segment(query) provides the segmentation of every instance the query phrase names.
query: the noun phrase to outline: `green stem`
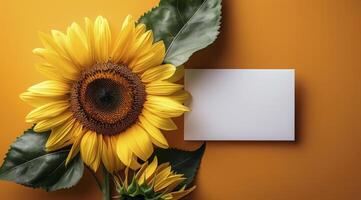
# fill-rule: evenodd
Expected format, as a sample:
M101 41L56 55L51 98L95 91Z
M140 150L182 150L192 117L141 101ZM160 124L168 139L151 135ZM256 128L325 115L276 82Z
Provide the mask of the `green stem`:
M109 200L111 199L110 184L110 174L104 166L103 167L103 183L102 188L103 196L103 200Z

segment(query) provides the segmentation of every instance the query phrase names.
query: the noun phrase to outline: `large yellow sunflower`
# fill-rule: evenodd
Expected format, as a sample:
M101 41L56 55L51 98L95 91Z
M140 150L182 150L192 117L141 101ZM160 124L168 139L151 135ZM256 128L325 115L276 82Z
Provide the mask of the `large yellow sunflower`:
M67 163L80 151L83 161L95 171L102 161L108 171L113 172L122 168L123 164L132 168L140 167L137 158L147 160L153 151L153 144L166 149L169 145L160 130L173 130L177 128L170 118L179 116L189 109L182 104L189 95L183 90L183 85L172 83L171 79L176 70L175 66L168 64L162 64L165 54L165 48L162 41L154 42L152 31L146 31L145 24L136 24L131 16L126 17L117 34L113 35L107 20L100 16L93 22L86 17L85 22L85 30L75 22L64 33L52 29L51 34L40 33L40 38L44 48L34 49L34 53L42 57L46 62L37 65L37 69L50 79L30 87L25 93L20 95L21 99L35 107L26 117L27 122L36 124L33 130L40 132L52 130L45 147L47 151L53 151L72 144L70 152L67 158Z

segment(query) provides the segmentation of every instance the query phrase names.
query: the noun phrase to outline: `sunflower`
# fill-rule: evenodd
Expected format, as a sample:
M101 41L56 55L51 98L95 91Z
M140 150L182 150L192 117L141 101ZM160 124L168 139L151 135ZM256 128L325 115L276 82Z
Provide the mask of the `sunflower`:
M160 130L174 130L178 128L170 118L179 116L190 109L183 105L189 94L183 90L183 85L173 83L176 70L175 66L163 63L165 48L163 41L154 42L152 30L146 30L146 25L136 23L131 16L127 16L116 34L112 32L107 20L100 15L94 22L85 17L84 30L78 23L72 23L65 33L52 29L51 34L39 33L43 48L34 48L33 53L43 58L44 62L37 65L37 69L49 79L32 86L20 96L22 100L35 107L26 117L26 122L35 124L34 129L37 133L52 130L45 146L47 151L54 151L72 145L66 161L67 164L79 151L84 163L96 171L102 162L110 173L120 169L125 165L135 169L141 167L136 159L147 160L153 152L153 144L162 148L168 148L168 143Z
M187 190L185 185L179 189L175 189L187 179L182 174L178 174L172 171L169 163L165 163L158 165L157 157L154 157L153 161L148 165L148 162L145 162L137 172L131 179L132 180L129 184L129 169L126 167L124 179L118 173L114 177L116 188L119 194L119 199L124 200L128 199L161 200L175 200L180 199L192 192L195 188L195 185Z

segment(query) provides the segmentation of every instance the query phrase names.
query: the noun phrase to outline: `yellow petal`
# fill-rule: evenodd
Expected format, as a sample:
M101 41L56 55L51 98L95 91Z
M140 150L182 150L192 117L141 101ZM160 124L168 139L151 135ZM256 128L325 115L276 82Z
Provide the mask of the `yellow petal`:
M146 172L143 174L146 175L146 179L147 179L152 176L155 172L158 166L158 160L156 156L155 156L152 162L151 162L147 168Z
M175 93L168 97L170 97L170 98L179 102L182 103L182 104L191 99L191 94L189 92L182 90L180 91L179 91Z
M162 197L162 199L167 200L172 200L173 199L172 195L168 193L169 194L164 194Z
M172 192L169 194L172 196L172 200L178 200L184 197L193 191L196 187L197 186L193 186L192 188L185 190L184 189L184 188L181 190L180 191Z
M153 39L153 35L152 31L147 31L134 41L129 48L127 54L125 58L124 56L124 62L128 64L130 68L133 68L135 59L139 59L139 58L147 55L151 52L152 48Z
M88 44L88 40L86 34L82 28L76 23L72 23L72 24L67 30L67 37L68 35L66 42L67 51L69 52L69 55L74 63L77 63L77 66L80 66L80 68L90 67L92 64L91 53L90 55Z
M148 166L148 161L144 162L141 166L141 168L137 170L137 172L134 177L137 181L138 179L138 183L140 182L139 177L140 179L141 175L142 177L144 172Z
M54 101L56 102L52 102L39 107L31 111L26 117L26 122L31 123L35 123L42 120L49 118L55 117L57 116L69 108L69 106L70 106L68 101Z
M163 118L156 115L152 113L146 109L143 109L142 114L152 125L158 128L165 130L176 130L177 128L177 127L173 121L171 119L167 118Z
M184 77L184 65L183 65L176 67L176 71L175 72L171 77L166 80L167 81L172 82L176 82L180 80Z
M124 178L123 185L126 190L128 187L128 183L129 171L129 167L126 167L124 171Z
M163 148L167 148L169 147L168 143L166 139L159 129L154 126L143 116L139 116L140 123L141 125L147 132L151 137L152 142L157 146Z
M168 165L168 166L160 170L158 168L157 173L157 174L155 178L155 187L154 189L157 193L160 189L159 188L159 186L163 181L167 179L167 177L171 175L171 166Z
M145 71L141 76L142 81L144 82L148 82L159 81L167 79L171 77L175 73L176 69L174 65L169 64L166 64L155 67L153 67Z
M90 167L95 171L97 170L101 162L101 157L103 145L104 144L103 141L103 135L101 134L97 134L98 145L98 149L96 153L96 156L94 161Z
M127 130L125 134L129 135L129 138L127 142L128 146L134 154L144 161L148 159L151 155L153 152L153 146L148 134L146 133L144 129L137 124L134 124L132 127Z
M154 175L158 165L158 162L157 157L154 157L153 161L149 164L141 175L140 177L139 175L138 181L139 185L141 185L145 182L143 181L147 181L147 184L149 184L148 180Z
M112 173L114 170L114 166L112 160L112 152L110 152L111 148L110 140L106 137L105 136L103 141L102 157L102 161L104 165L107 170L107 171Z
M148 30L139 37L137 37L138 41L137 42L139 41L141 45L136 49L136 57L141 56L142 56L150 51L153 43L154 35L153 37L153 32L150 30ZM144 30L146 30L145 25L144 26ZM139 24L138 27L140 26Z
M125 133L120 133L120 134L117 139L116 150L116 152L119 158L126 166L130 166L132 158L132 153L130 149L128 147L127 143L129 139L128 135Z
M55 117L47 119L40 121L35 125L34 130L37 132L42 132L47 131L60 125L61 125L71 117L72 117L72 113L70 112L65 112Z
M56 51L59 55L65 58L69 59L69 56L67 51L66 50L66 40L67 36L63 33L57 30L52 30L51 33L54 43L58 46L60 50Z
M160 96L147 95L147 100L144 105L144 107L153 113L159 116L164 118L173 117L177 117L181 115L185 112L190 111L187 107L183 105L179 102L168 97Z
M137 155L136 157L133 153L132 158L132 160L130 166L129 167L134 170L138 169L141 165L138 161Z
M44 81L30 87L27 92L22 93L20 96L21 99L26 102L33 106L37 107L55 101L64 100L68 98L66 95L70 92L70 85L64 82L52 80L47 80L49 81Z
M57 127L53 128L49 137L46 143L45 147L47 151L53 151L61 148L66 146L70 144L72 136L71 130L73 129L74 125L75 119L70 119L62 125Z
M72 141L73 139L73 144L71 149L67 157L65 165L67 165L78 153L80 149L80 144L82 140L82 138L85 133L82 129L82 126L78 123L76 122L72 130L72 134L73 136Z
M48 80L39 83L28 88L28 91L33 93L34 95L41 96L46 96L50 97L57 96L63 96L69 93L70 93L70 85L64 82L52 80Z
M169 162L165 162L167 163L163 163L158 166L155 173L154 172L155 176L151 177L149 181L147 182L154 186L156 184L160 181L164 180L165 178L169 176L171 172L171 168ZM169 170L169 173L168 174L164 174L163 170ZM163 176L162 174L160 178L158 175L162 172L163 172Z
M128 51L129 47L132 43L133 42L135 37L133 36L135 32L135 23L133 18L129 15L128 15L124 21L122 25L121 30L118 35L113 47L111 56L113 60L113 62L117 63L122 62L122 59L127 51Z
M95 21L94 26L94 43L95 57L97 61L107 62L109 58L110 54L109 49L110 51L111 45L111 33L110 28L108 22L104 17L100 16L98 16Z
M118 138L114 136L112 137L110 137L111 150L113 154L113 160L115 161L114 165L115 163L115 169L117 170L122 169L124 168L124 164L121 161L117 155L117 140Z
M183 176L183 174L175 174L177 175L173 175L176 176L180 177L179 179L175 180L170 184L165 187L167 188L164 188L162 192L165 194L170 192L174 191L175 188L186 179Z
M95 57L94 52L94 25L92 21L88 18L86 18L84 19L85 23L85 30L87 39L89 54L91 61L91 63L95 63L94 61Z
M63 82L67 80L59 73L59 70L55 67L47 63L38 63L40 64L35 64L36 69L45 76L50 79L54 80L63 81Z
M135 34L137 38L139 38L145 33L146 29L146 28L145 24L138 24L136 27Z
M161 65L163 61L165 54L165 47L163 41L159 41L155 43L154 43L150 49L149 52L144 55L133 60L132 63L129 64L129 67L132 68L133 72L138 73L148 69L148 68Z
M177 184L178 182L178 184L184 181L187 178L180 177L183 175L173 175L168 177L164 180L156 185L155 186L156 189L155 190L159 191L164 189L169 186L173 184Z
M47 148L45 150L48 152L55 151L66 147L72 145L72 144L71 140L62 140L62 141L56 144L51 144L51 145L49 144Z
M107 170L112 173L120 169L121 167L121 165L119 159L116 154L116 148L113 147L115 147L113 144L112 138L116 138L113 136L104 136L103 139L102 159L102 161Z
M96 171L99 165L100 159L99 157L98 159L99 154L99 150L102 151L98 148L101 141L102 140L99 141L96 133L92 131L87 131L84 135L81 141L80 146L80 152L83 160L85 164L86 164L90 167L95 171Z
M144 37L141 40L141 38L144 34L146 30L146 28L144 24L139 24L135 26L134 30L131 34L132 37L129 37L128 42L127 48L122 57L122 59L121 61L127 65L129 67L131 67L130 63L134 57L138 56L140 56L136 54L136 52L142 44Z
M31 92L25 92L19 95L20 99L32 106L34 107L38 107L55 101L58 101L67 99L67 97L65 96L56 96L54 97L40 96Z
M147 94L154 95L170 95L178 91L183 88L183 85L172 83L164 81L157 81L153 82L146 84L146 90Z
M71 80L77 80L80 71L76 65L74 65L74 63L68 59L59 55L52 51L46 49L38 48L33 50L33 53L42 57L51 65L57 67L64 78Z
M52 37L49 35L42 32L39 32L39 37L42 43L45 48L51 50L61 56L66 57L67 57L67 54L65 50L64 50L62 45L58 43L58 40L56 40Z

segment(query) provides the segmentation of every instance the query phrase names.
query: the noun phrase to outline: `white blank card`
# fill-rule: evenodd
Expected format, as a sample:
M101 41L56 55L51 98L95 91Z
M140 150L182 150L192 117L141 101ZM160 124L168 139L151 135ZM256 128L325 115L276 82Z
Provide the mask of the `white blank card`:
M186 69L185 74L185 89L192 94L192 98L189 104L191 111L185 114L184 125L184 140L249 140L262 141L266 140L279 141L293 141L295 138L294 128L295 124L294 116L295 104L295 73L293 69L278 69L274 70L262 69Z

